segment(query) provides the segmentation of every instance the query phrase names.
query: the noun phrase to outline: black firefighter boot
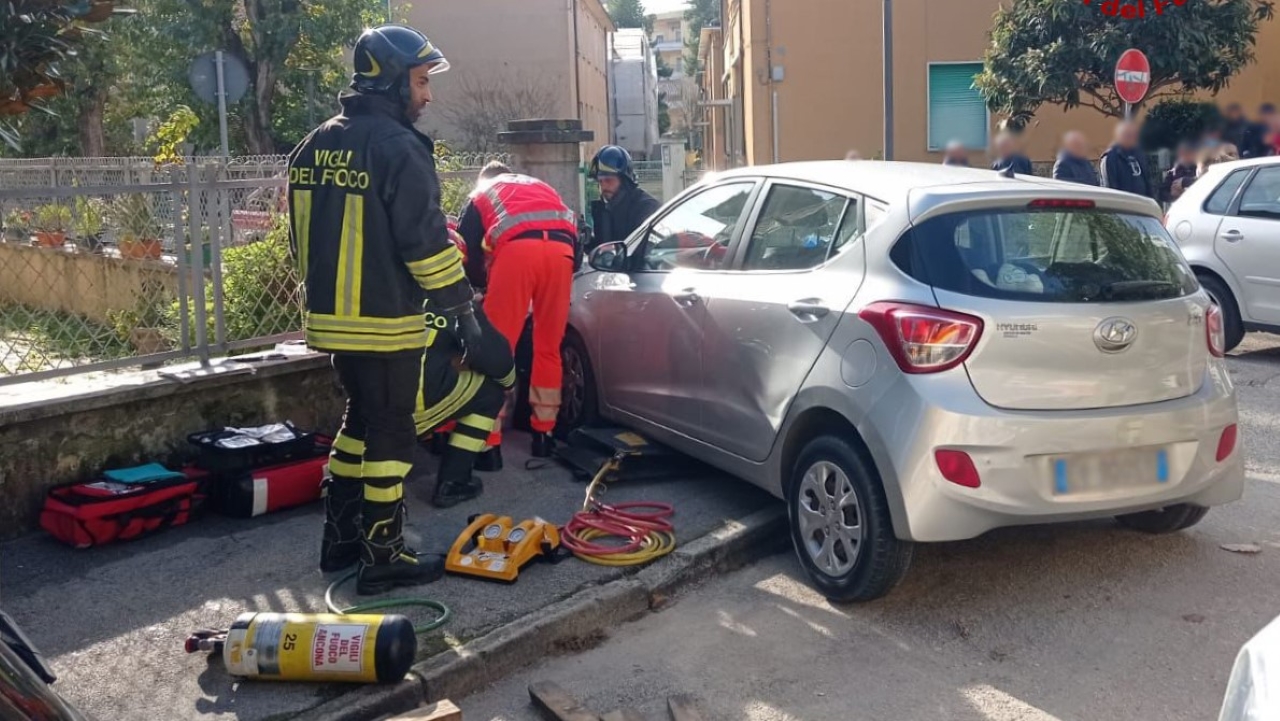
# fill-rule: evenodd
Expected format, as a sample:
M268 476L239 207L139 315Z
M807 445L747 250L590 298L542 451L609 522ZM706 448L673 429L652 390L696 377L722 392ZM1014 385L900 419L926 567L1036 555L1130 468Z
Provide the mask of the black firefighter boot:
M361 535L359 522L363 492L363 484L360 480L342 476L329 476L322 482L325 505L325 519L323 531L320 565L322 572L329 573L343 570L356 564L361 559Z
M475 452L469 451L450 445L446 449L441 461L437 475L437 484L431 503L438 508L448 508L478 497L483 493L483 485L479 478L473 477L472 472L477 456Z
M492 446L479 454L476 459L474 465L475 470L481 472L497 472L503 470L503 460L501 452L501 446Z
M384 593L398 587L422 585L436 581L444 575L444 557L436 555L418 555L406 547L403 537L405 511L402 500L384 504L367 501L363 504L363 519L364 537L362 545L362 556L357 578L357 595L374 595Z
M531 456L535 458L549 458L552 456L555 446L554 438L551 433L535 432L533 434L531 448Z

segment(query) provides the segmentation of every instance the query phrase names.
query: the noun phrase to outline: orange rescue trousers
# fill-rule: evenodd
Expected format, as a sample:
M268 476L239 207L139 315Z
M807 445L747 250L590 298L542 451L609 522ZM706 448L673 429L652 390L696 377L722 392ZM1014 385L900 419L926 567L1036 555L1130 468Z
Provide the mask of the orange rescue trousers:
M492 324L509 342L514 350L532 306L533 326L533 361L529 397L532 413L531 426L536 432L550 433L554 428L561 401L562 371L560 349L567 324L573 274L573 248L566 243L547 239L520 239L503 243L494 255L489 272L488 290L484 302L484 311Z

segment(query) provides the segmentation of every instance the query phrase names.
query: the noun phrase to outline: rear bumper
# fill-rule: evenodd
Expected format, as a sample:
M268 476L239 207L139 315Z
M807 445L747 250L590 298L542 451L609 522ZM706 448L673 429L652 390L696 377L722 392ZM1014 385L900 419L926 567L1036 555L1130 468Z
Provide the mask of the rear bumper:
M944 541L971 538L997 527L1092 519L1186 503L1209 507L1239 499L1244 485L1243 455L1239 445L1222 463L1215 460L1222 431L1239 420L1234 391L1223 364L1214 362L1198 394L1174 401L1112 410L1056 412L1010 412L992 408L979 400L962 372L904 379L876 412L893 412L894 422L874 425L892 430L879 446L890 458L880 466L886 484L898 484L906 522L897 527L898 536L915 541ZM1103 478L1101 486L1084 494L1056 494L1053 458L1121 451L1127 449L1165 450L1165 480L1135 485ZM962 450L972 458L982 481L979 488L965 488L943 479L934 459L935 449Z

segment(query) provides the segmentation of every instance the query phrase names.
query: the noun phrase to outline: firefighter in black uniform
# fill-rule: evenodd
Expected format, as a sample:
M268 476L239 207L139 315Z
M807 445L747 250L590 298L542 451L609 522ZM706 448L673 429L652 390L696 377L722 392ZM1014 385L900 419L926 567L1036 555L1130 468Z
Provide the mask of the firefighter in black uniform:
M589 175L599 183L602 200L592 202L593 239L587 250L606 243L625 240L660 208L660 204L654 197L638 186L630 154L623 148L611 144L601 148L594 157L590 166Z
M330 458L321 566L328 573L359 563L357 593L381 593L393 587L431 582L443 575L443 558L417 555L404 542L403 480L411 467L416 442L413 392L420 382L422 356L429 336L423 322L424 298L436 314L454 320L466 345L482 335L472 310L472 289L465 277L461 255L448 236L431 141L412 126L431 97L428 75L448 69L448 62L421 32L390 24L363 32L353 51L353 83L340 97L341 112L310 133L289 156L289 195L292 246L306 286L305 336L310 347L329 353L347 397L346 412Z
M422 378L414 418L418 436L442 432L441 426L453 420L437 475L437 485L431 502L437 507L448 508L479 496L483 490L482 482L472 474L478 454L484 451L506 399L506 393L515 385L516 373L510 345L477 308L476 317L483 332L477 342L465 343L460 337L455 319L427 311L428 345L422 363Z

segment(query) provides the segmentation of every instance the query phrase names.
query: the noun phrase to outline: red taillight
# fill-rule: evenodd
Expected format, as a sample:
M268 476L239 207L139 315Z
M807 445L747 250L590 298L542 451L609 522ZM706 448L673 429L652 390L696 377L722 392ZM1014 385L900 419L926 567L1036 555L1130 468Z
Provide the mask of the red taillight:
M972 460L968 454L961 451L940 449L935 451L935 460L942 475L946 480L961 486L971 488L979 488L981 483L978 472Z
M934 373L950 369L964 362L975 346L982 332L983 322L979 318L940 309L892 302L870 304L860 312L859 317L874 327L902 371L913 374Z
M1216 459L1219 463L1228 458L1234 451L1237 441L1238 429L1236 423L1226 427L1221 434L1217 450Z
M1225 336L1222 312L1218 305L1215 303L1210 305L1206 313L1206 325L1207 343L1210 353L1215 357L1221 358L1225 356Z
M1096 207L1094 200L1080 199L1063 199L1048 198L1044 199L1037 199L1028 203L1028 208L1035 209L1092 209Z

